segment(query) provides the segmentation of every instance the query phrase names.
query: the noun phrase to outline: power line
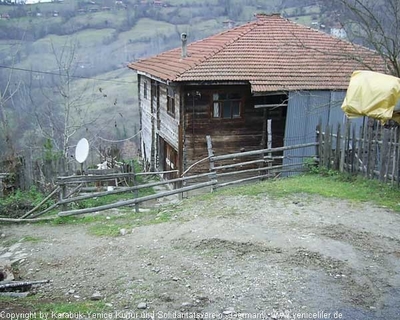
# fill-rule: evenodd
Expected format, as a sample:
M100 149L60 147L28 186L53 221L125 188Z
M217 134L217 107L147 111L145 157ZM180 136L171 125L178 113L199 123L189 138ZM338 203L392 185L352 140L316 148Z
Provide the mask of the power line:
M99 136L97 137L100 139L104 141L109 142L115 143L127 141L134 138L141 133L142 130L140 130L140 131L136 133L132 136L128 138L120 140L111 140L103 138Z
M15 67L12 67L0 65L0 68L7 69L9 69L19 71L29 72L41 74L54 75L60 76L60 74L58 73L53 72L49 71L41 71L28 69ZM134 84L136 82L130 81L119 80L105 79L93 78L89 77L79 76L72 75L69 77L74 78L102 81L109 82L114 82L130 84Z

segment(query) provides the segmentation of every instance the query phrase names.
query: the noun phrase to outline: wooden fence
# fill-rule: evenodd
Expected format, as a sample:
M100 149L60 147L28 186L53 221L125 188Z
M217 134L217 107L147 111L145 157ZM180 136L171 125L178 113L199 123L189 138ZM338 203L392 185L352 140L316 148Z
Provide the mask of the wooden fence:
M348 123L345 128L338 127L334 129L328 125L323 131L319 125L316 131L316 141L304 144L221 155L214 155L211 136L207 136L208 157L202 160L209 162L209 172L189 176L190 170L181 177L172 179L141 184L137 183L140 176L156 175L160 176L177 171L151 172L137 173L133 171L123 172L103 172L94 170L83 175L60 176L55 180L56 186L42 202L19 219L0 219L0 221L37 221L36 218L55 208L59 208L58 216L65 216L89 213L125 206L134 206L138 212L140 203L176 194L184 195L191 191L201 189L208 189L212 191L219 188L251 181L277 177L286 172L299 172L305 170L304 161L297 161L293 163L284 162L286 151L305 148L309 150L315 148L315 154L308 154L303 157L314 159L319 165L328 169L344 171L354 174L361 174L369 178L399 184L400 180L400 142L399 131L398 127L388 128L374 122L369 122L360 128L351 127ZM102 197L109 194L131 193L131 199L91 208L68 210L66 205L72 203L95 197ZM122 187L117 183L115 188L80 195L79 190L92 191L96 187L88 187L88 184L95 184L101 181L120 181L127 178L129 183ZM138 196L138 190L167 184L176 187L167 191L142 197ZM45 210L39 210L45 201L58 194L58 200L55 204Z
M225 155L213 155L211 138L207 137L209 155L208 159L210 167L210 172L200 174L183 176L178 178L141 184L138 183L138 178L142 176L155 175L160 176L177 171L149 172L138 173L132 172L107 172L96 170L89 171L83 175L60 176L55 180L56 186L41 203L18 219L1 218L0 221L7 222L26 222L41 221L38 217L56 208L60 210L57 216L66 216L90 213L126 206L134 206L138 212L140 203L176 194L183 196L194 190L205 189L212 191L219 188L254 180L259 180L279 176L281 172L303 170L302 163L282 165L283 151L316 146L318 142L300 145L251 151ZM90 208L68 210L65 205L96 197L100 197L121 193L130 193L131 199ZM176 187L160 193L139 197L137 192L141 189L148 188L162 185L172 185ZM88 186L101 182L120 180L127 179L131 182L121 188L120 183L115 183L116 187L105 190L93 190L97 187ZM51 206L43 210L41 208L47 200L56 196L59 200ZM98 191L82 194L78 193L82 191Z
M340 125L335 128L327 126L322 131L320 126L317 127L317 136L319 165L328 169L336 170L353 174L359 174L371 179L378 179L383 182L389 182L393 184L399 184L400 180L399 162L400 160L400 148L399 131L398 127L386 127L375 121L369 121L359 128L351 127L349 123L342 129Z
M217 188L255 180L262 180L268 178L274 178L284 173L304 171L303 162L289 163L284 164L284 151L313 147L317 147L318 142L314 142L290 146L263 149L237 153L222 155L214 155L211 137L207 136L207 141L210 177L219 181L213 188ZM316 155L309 155L306 157L312 157Z

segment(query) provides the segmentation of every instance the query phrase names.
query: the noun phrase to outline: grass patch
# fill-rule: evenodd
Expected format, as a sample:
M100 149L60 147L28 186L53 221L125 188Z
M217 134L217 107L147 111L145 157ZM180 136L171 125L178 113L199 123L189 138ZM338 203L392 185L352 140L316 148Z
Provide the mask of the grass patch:
M89 233L96 236L102 236L115 237L120 235L120 229L126 229L129 233L132 228L142 226L157 224L168 222L171 220L171 212L164 211L160 213L155 212L137 213L132 213L128 215L111 218L105 222L93 225L88 228Z
M89 233L96 236L115 237L119 235L120 235L120 229L127 229L128 231L129 226L127 225L122 225L106 223L107 224L100 224L92 226L88 228Z
M2 246L9 247L13 245L14 244L19 242L19 240L15 238L13 238L9 239L3 240L0 242Z
M129 231L135 227L164 223L170 221L172 216L172 210L165 210L161 212L154 211L134 213L133 208L126 209L122 208L118 210L123 214L106 216L108 215L106 214L87 216L79 217L81 216L75 216L59 217L49 222L43 222L45 223L49 223L53 225L76 225L87 224L89 234L100 236L115 237L120 235L120 229L126 229Z
M315 174L308 174L299 176L249 185L219 191L217 194L234 195L241 195L256 196L262 194L267 194L272 197L280 198L299 193L314 194L329 198L335 198L359 202L369 202L389 208L400 213L400 202L398 198L399 189L375 180L369 180L359 177L351 177L339 174L332 176L323 176ZM211 195L204 195L205 199Z
M148 18L141 18L131 30L124 32L120 33L118 37L120 40L129 41L149 41L155 37L160 37L167 36L175 32L175 26L172 24L166 22L153 20Z
M35 297L30 297L23 299L18 299L18 300L6 297L0 297L0 305L1 309L5 309L9 312L15 312L19 313L28 312L39 312L52 314L57 314L57 319L68 319L68 315L63 316L62 313L79 313L83 314L92 313L97 313L106 311L110 308L106 306L104 302L100 301L70 302L51 302L43 301Z
M26 236L22 238L21 242L26 242L37 243L42 241L44 239L40 237L28 236Z
M93 225L88 228L89 233L96 236L103 237L115 237L120 235L120 229L126 229L129 233L132 228L137 227L163 223L171 221L171 212L164 212L166 211L158 213L156 212L145 212L133 213L129 215L122 216L116 217L105 222Z

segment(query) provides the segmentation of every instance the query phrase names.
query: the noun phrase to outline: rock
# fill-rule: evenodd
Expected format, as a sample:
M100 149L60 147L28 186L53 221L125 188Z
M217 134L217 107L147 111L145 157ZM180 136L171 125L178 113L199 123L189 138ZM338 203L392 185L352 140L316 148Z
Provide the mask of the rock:
M232 307L230 307L225 310L223 312L224 315L230 315L235 313L234 308Z
M102 294L98 291L97 291L95 292L94 292L90 298L90 300L95 301L101 300L103 298Z
M3 232L0 237L3 238L7 237L6 236Z
M128 233L126 229L122 228L124 229L120 229L119 231L121 236L124 236Z
M147 304L148 303L142 302L138 304L137 308L140 309L147 309Z
M110 307L110 308L114 306L113 305L112 303L105 303L105 306Z
M173 277L172 280L174 281L178 281L181 280L177 277Z
M74 294L76 291L74 289L70 289L68 292L68 294Z
M188 302L184 302L184 304L183 302L181 306L184 307L191 307L192 305L192 303Z
M0 281L12 281L15 279L14 276L11 265L11 262L7 259L0 259Z
M8 251L11 252L13 252L17 250L22 244L23 243L16 243L10 247Z

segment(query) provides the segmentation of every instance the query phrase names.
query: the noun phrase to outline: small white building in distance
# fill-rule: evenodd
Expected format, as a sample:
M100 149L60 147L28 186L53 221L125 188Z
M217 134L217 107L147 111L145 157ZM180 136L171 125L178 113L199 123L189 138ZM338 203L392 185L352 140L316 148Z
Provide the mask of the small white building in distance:
M331 29L330 33L334 36L342 39L346 39L347 38L347 34L345 30L342 26L341 24L338 24L331 28Z

